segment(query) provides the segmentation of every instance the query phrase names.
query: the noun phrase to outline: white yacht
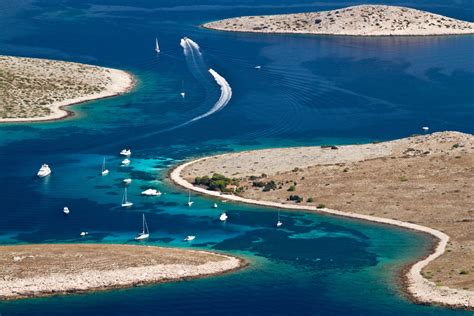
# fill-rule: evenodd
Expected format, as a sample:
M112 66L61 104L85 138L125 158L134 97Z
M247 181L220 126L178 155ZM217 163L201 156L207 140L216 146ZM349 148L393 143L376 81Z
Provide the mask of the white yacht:
M123 167L124 166L128 166L129 165L131 161L127 158L126 158L124 159L123 159L121 163Z
M155 189L151 188L150 188L146 190L141 192L141 195L150 196L157 196L161 195L161 192Z
M103 161L101 175L104 176L109 174L109 170L107 168L106 170L105 163L105 158L104 156Z
M258 65L253 68L257 69L261 69L261 67L262 66Z
M132 179L131 178L127 178L122 181L126 184L130 184L132 181Z
M84 231L80 233L80 236L83 237L89 234L90 233Z
M150 235L149 232L146 220L144 214L143 215L143 223L142 232L138 234L135 238L135 240L141 240L148 239Z
M422 130L426 132L427 131L429 130L429 127L425 126L421 128L423 129Z
M185 241L191 241L195 239L196 237L197 236L190 235L186 237L182 240Z
M123 199L122 197L122 202L121 206L124 207L129 207L133 205L133 203L129 201L128 202L127 193L127 187L125 187L124 190Z
M64 207L63 209L63 213L67 215L68 213L69 215L70 211L68 207Z
M155 49L156 53L160 53L160 50L158 40L159 39L155 38Z
M51 170L49 166L47 164L43 164L37 173L37 176L41 178L44 177L45 177L51 174Z
M120 155L125 156L131 156L131 150L129 149L123 149L122 151L121 149Z
M228 219L228 215L224 212L220 215L219 220L223 222L224 222Z
M188 207L191 207L193 204L194 203L191 199L191 192L189 189L188 194L188 201L187 203Z

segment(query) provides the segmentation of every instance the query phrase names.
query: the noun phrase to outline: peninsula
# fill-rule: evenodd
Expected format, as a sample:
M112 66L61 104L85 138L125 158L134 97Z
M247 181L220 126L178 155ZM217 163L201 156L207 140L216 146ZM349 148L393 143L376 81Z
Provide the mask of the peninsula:
M408 294L417 302L469 308L474 308L474 197L474 135L455 132L440 132L386 142L360 145L283 148L250 151L226 154L198 159L179 166L171 172L171 179L181 186L203 193L226 199L274 207L326 213L399 226L431 234L438 243L432 254L412 266L404 277ZM232 179L233 186L226 187L222 190L217 186L210 187L201 179L213 176L222 179Z
M0 246L0 299L11 299L83 292L126 287L220 274L241 268L246 264L244 260L234 257L205 251L187 250L149 246L102 244L33 244L29 245Z
M360 5L335 10L293 14L235 17L203 24L203 27L216 30L240 32L271 33L296 34L335 35L370 36L393 36L439 35L474 34L474 23L459 20L432 13L404 7L383 5Z
M134 79L129 73L120 70L76 63L43 59L6 56L0 56L0 122L17 122L55 120L63 118L71 114L62 107L87 101L109 97L125 93L131 90L134 84Z

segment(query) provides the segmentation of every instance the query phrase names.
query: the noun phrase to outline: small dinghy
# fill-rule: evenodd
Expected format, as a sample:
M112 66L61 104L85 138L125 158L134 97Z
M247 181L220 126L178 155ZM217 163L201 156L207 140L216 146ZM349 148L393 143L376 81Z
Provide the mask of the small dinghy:
M228 215L224 212L219 216L219 220L223 222L224 222L228 219Z

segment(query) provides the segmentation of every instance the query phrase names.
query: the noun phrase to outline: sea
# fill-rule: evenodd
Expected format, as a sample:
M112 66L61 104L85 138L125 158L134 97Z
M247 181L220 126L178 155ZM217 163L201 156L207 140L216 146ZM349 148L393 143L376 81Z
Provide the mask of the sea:
M424 133L423 125L431 132L450 130L474 133L474 36L384 37L356 37L252 34L213 31L201 27L201 23L229 17L327 10L364 3L360 1L261 0L1 0L0 5L0 54L64 60L122 69L132 73L138 81L131 94L70 106L75 115L60 121L0 125L0 245L47 243L93 243L138 244L133 239L141 227L142 214L146 215L151 237L141 244L222 252L246 258L251 264L243 270L214 277L124 289L0 302L0 315L473 315L469 312L415 304L403 293L400 276L404 267L428 254L433 241L426 235L394 227L339 217L281 210L282 228L275 228L278 210L217 200L192 194L193 207L186 206L188 192L173 185L166 176L171 168L189 159L232 151L278 147L354 144L388 140ZM474 7L471 0L408 0L404 1L369 1L375 4L403 5L474 22ZM134 180L128 187L128 198L135 204L129 208L121 208L125 177ZM119 153L122 148L132 149L131 164L122 168ZM34 176L43 162L50 165L53 173L43 180ZM163 193L158 197L142 197L139 192L152 186ZM105 177L100 175L103 158L110 173ZM230 216L224 224L217 219L223 210ZM182 242L186 235L196 235L194 242ZM155 53L155 37L159 40L161 52ZM62 211L65 205L71 210L67 217ZM90 232L81 238L80 231Z

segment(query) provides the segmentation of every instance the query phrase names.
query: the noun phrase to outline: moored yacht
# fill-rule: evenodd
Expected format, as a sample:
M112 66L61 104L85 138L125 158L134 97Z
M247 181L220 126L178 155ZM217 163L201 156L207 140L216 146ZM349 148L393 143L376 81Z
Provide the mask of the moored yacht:
M148 239L150 235L149 232L146 220L144 214L141 216L143 217L143 221L142 232L138 234L135 238L135 240L141 240Z
M131 161L127 158L126 158L124 159L123 159L121 163L123 167L124 166L128 166L129 165Z
M37 176L41 178L44 177L45 177L51 174L51 170L49 166L47 164L43 164L37 173Z
M122 151L121 149L120 155L125 156L130 156L131 154L131 150L129 149L123 149Z
M188 194L188 201L187 203L188 207L191 207L193 204L194 203L191 199L191 192L189 189Z
M68 213L69 215L70 211L68 207L64 207L63 209L63 213L67 215Z
M132 179L131 178L127 178L122 181L126 184L130 184L132 181Z
M223 222L225 222L228 218L228 214L227 216L226 212L224 212L219 216L219 220Z
M197 236L190 235L186 237L182 240L185 241L191 241L195 239L196 237Z

